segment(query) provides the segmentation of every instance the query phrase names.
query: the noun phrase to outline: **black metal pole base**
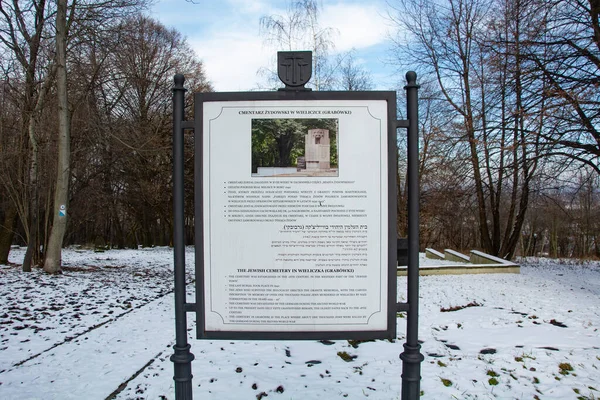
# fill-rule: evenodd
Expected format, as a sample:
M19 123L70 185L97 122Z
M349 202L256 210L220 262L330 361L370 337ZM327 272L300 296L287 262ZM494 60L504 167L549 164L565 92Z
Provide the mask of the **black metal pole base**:
M174 364L175 397L178 400L192 400L193 396L192 391L192 382L191 363L195 357L190 351L191 346L188 344L183 347L173 346L174 350L174 354L169 358Z
M420 382L421 378L420 373L420 363L424 360L424 356L420 352L421 345L411 346L405 343L404 345L404 352L400 354L400 358L403 362L402 383L402 393L401 400L416 400L420 398Z

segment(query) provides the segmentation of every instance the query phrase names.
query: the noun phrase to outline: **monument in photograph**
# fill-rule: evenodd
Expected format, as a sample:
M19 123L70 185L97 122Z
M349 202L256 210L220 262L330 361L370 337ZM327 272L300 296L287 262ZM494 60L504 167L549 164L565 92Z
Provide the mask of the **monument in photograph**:
M310 170L324 170L330 168L330 147L329 130L325 129L310 129L305 136L305 156L306 168Z
M292 116L299 115L303 118L251 118L251 177L335 177L339 176L338 164L339 154L339 118L306 118L306 110L302 108L297 110L280 108L276 109L270 105L266 110L241 110L242 113L251 112L256 113L261 111L265 115L281 113ZM322 112L331 112L323 105L314 105L310 112L318 115ZM254 116L258 114L238 114Z

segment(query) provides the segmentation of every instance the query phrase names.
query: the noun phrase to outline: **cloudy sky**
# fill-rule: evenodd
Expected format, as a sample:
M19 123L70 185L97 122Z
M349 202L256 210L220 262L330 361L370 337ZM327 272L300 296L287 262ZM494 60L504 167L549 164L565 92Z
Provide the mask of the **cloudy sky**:
M192 3L184 0L159 0L152 9L151 15L167 26L175 28L186 36L189 43L204 62L208 76L216 91L239 91L255 89L261 80L256 72L262 67L274 68L276 48L268 46L259 34L259 21L262 16L283 15L290 0L196 0ZM331 27L336 30L334 55L356 48L356 59L371 75L376 89L383 90L395 89L399 80L393 66L388 63L390 45L388 35L393 29L386 15L388 7L385 0L322 0L321 27Z

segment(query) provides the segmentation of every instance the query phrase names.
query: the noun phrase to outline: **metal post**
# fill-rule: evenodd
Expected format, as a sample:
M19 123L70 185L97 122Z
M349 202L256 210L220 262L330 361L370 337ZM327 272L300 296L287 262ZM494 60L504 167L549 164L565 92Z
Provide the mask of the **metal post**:
M419 205L418 146L418 86L416 82L417 76L415 72L410 71L406 74L407 84L404 88L407 93L407 117L409 122L408 131L408 219L408 244L407 293L409 311L407 313L407 326L406 341L404 345L404 352L399 355L403 363L401 400L417 400L420 396L420 375L421 363L425 357L419 352L421 347L418 340L419 278Z
M191 364L194 356L190 351L190 346L187 342L187 322L185 306L186 301L185 278L185 238L184 215L184 138L182 124L184 117L184 95L186 90L183 85L185 79L183 75L179 74L174 76L173 101L173 174L174 228L174 255L175 311L175 324L176 342L174 346L174 353L170 358L174 365L175 399L180 400L193 400Z

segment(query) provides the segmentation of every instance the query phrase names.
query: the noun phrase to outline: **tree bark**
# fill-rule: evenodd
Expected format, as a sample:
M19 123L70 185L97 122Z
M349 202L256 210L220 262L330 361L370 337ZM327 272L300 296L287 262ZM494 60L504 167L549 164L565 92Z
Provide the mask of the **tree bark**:
M29 218L30 226L29 231L28 244L22 267L23 272L31 272L31 265L40 263L39 228L39 187L38 182L39 160L39 147L36 133L37 123L37 116L40 112L45 102L46 95L50 89L56 70L54 64L49 70L42 88L38 96L33 112L28 121L28 128L29 140L31 148L31 156L29 168L30 203L29 212Z
M16 208L13 203L8 203L8 207L5 211L4 220L0 227L0 264L8 264L8 257L14 235L14 231L16 226L18 213Z
M54 196L53 221L45 257L44 270L49 273L59 273L61 269L61 256L62 244L67 225L68 195L70 175L70 119L68 105L66 59L66 48L67 28L66 24L67 0L57 0L56 27L56 42L57 88L59 131L58 145L57 176Z
M33 122L35 118L32 116L30 120L30 140L32 148L32 157L30 165L30 172L31 198L29 210L30 214L29 220L31 224L30 226L28 244L22 266L22 272L32 272L31 264L35 257L35 253L39 252L38 239L38 201L39 197L37 181L38 171L38 160L39 150L33 129Z

